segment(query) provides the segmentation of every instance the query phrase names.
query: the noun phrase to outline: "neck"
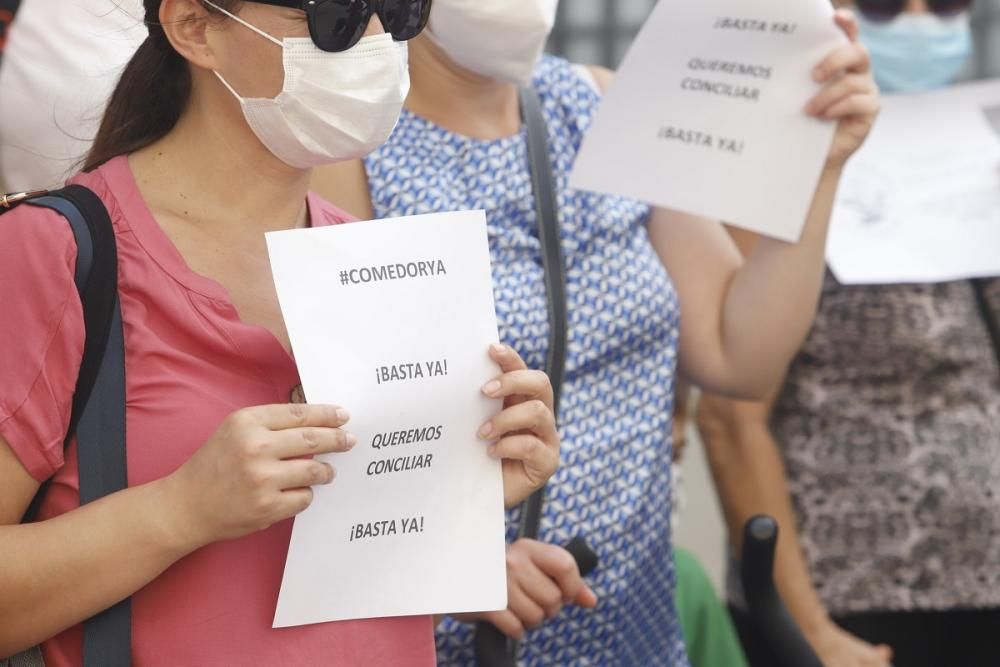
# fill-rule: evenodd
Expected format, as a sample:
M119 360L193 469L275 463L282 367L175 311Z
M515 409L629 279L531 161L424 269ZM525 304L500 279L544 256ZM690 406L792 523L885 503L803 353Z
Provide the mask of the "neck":
M515 84L482 76L464 69L455 63L435 44L424 35L410 41L411 89L405 106L411 111L450 131L483 140L492 140L518 133L521 124L518 102L518 90Z
M259 141L247 125L235 100L224 101L229 93L220 84L216 90L205 84L206 96L192 95L192 101L173 130L162 139L132 155L129 159L141 191L154 214L165 214L204 225L237 226L252 234L306 226L306 198L311 171L292 168L278 159Z

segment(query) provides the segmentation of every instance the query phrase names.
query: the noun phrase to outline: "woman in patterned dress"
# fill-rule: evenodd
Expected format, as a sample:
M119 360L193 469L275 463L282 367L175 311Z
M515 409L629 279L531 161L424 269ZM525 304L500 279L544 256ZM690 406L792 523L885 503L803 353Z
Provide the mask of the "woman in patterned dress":
M1000 429L1000 375L996 327L1000 319L1000 280L930 284L842 286L828 273L818 320L773 405L702 398L699 420L732 534L746 517L763 511L778 517L784 531L777 562L777 580L793 614L828 667L930 666L993 667L1000 664ZM891 8L894 3L871 0L857 3L866 19L860 38L872 52L875 77L884 90L923 90L953 80L970 54L969 14L931 16L928 9L965 11L971 3L906 1L906 13L891 21L873 10ZM775 664L768 650L746 640L751 665ZM739 625L747 626L736 585L729 590Z
M412 90L399 125L388 143L364 160L317 174L316 189L363 218L482 208L487 211L501 338L517 346L531 367L543 367L547 343L547 308L525 136L519 116L517 83L532 81L542 100L549 131L567 273L569 340L560 422L564 446L562 465L548 491L539 541L519 540L510 532L508 610L478 615L514 638L523 638L523 665L683 666L688 664L673 601L674 575L670 539L671 410L676 368L699 384L741 396L760 396L777 382L812 320L821 279L826 229L842 165L865 138L879 105L865 52L854 42L838 49L816 69L817 80L828 84L805 112L840 124L799 246L769 240L745 263L719 223L648 207L636 201L572 190L566 181L611 75L608 71L575 67L558 58L538 58L556 12L553 0L434 0L428 38L410 43ZM446 619L438 630L438 656L441 665L470 665L474 662L470 618ZM561 544L584 534L600 556L600 566L587 587ZM837 23L853 38L858 30L852 16L840 15ZM516 510L508 525L517 526Z

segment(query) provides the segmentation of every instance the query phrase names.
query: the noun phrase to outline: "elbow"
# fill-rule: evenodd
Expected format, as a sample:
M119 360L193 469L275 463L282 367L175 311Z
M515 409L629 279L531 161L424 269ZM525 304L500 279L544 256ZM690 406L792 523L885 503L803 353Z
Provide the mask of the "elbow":
M728 354L720 349L714 356L700 358L699 363L682 366L681 370L692 382L703 390L724 398L736 401L761 402L776 394L783 382L795 351L789 350L787 357L777 357L772 350L761 349L758 345L732 351Z
M784 378L784 372L773 373L761 372L755 372L737 376L730 375L715 382L701 384L702 389L717 395L720 400L755 402L763 401L775 393ZM710 421L707 426L713 425Z
M722 466L738 458L738 434L739 428L734 402L715 395L703 394L699 400L694 418L695 425L702 442L708 462L713 469Z
M709 465L714 471L741 468L747 464L748 458L754 456L756 445L768 433L767 418L768 406L761 402L744 402L705 393L699 401L694 421L702 441Z
M18 618L12 602L6 595L0 598L0 665L8 665L6 658L15 655L29 647L21 646L24 641L19 639L16 627Z
M40 625L39 610L36 605L16 594L0 596L0 612L0 665L6 665L4 658L17 655L34 647L46 639L59 633L54 631L39 631ZM10 581L0 581L0 590L11 591ZM35 664L29 659L28 664ZM17 660L14 664L20 664Z
M698 431L703 440L710 441L716 441L724 438L729 435L731 422L731 409L726 400L716 396L702 393L697 406L697 410L694 416L694 421Z
M732 391L727 392L730 398L742 401L763 401L777 391L784 377L784 368L779 371L772 373L758 373L733 384Z
M36 644L25 644L24 640L16 636L12 636L9 630L12 624L7 623L6 620L0 620L0 627L4 628L0 632L0 656L6 656L11 657L16 655L33 647Z
M729 371L720 377L718 382L710 390L734 401L761 402L766 400L778 393L785 379L791 360L790 355L787 360L766 364L751 364L744 368L728 367Z

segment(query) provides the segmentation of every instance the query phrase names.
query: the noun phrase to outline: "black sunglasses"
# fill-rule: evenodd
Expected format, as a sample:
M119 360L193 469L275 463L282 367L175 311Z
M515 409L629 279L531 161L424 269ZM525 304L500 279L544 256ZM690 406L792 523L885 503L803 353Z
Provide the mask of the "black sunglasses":
M249 0L257 3L302 10L306 12L311 38L319 49L330 52L341 52L350 49L359 42L373 16L378 16L389 34L397 41L406 41L418 36L426 26L428 21L432 0Z
M907 4L907 0L857 0L857 8L867 19L878 22L887 22L894 19L903 12ZM941 17L949 17L957 15L969 9L972 0L927 0L928 7L932 13Z

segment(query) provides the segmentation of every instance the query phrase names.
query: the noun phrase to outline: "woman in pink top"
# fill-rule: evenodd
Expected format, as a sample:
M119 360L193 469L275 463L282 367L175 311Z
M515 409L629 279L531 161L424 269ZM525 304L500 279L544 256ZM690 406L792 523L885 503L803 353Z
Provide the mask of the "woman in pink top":
M356 34L323 30L322 17L307 16L293 1L145 0L150 35L123 74L83 173L73 180L96 191L109 210L116 231L127 370L128 489L80 508L75 446L63 449L85 330L73 280L76 249L66 221L43 209L22 206L0 219L0 370L0 657L42 642L49 666L81 663L81 621L132 595L133 659L139 665L433 665L432 619L425 617L356 621L274 630L272 620L293 517L311 504L311 486L335 481L331 466L302 457L352 448L348 414L338 407L291 404L299 379L276 298L264 241L265 231L346 222L349 216L307 192L311 166L361 155L383 140L394 124L408 85L404 45L385 36L379 18L355 16ZM517 354L505 347L490 351L504 373L483 391L507 399L507 407L481 431L494 444L488 453L503 459L506 502L517 503L542 484L554 470L559 451L547 377L525 370ZM381 17L400 40L419 32L428 1L412 0ZM42 481L55 478L36 524L17 525Z

